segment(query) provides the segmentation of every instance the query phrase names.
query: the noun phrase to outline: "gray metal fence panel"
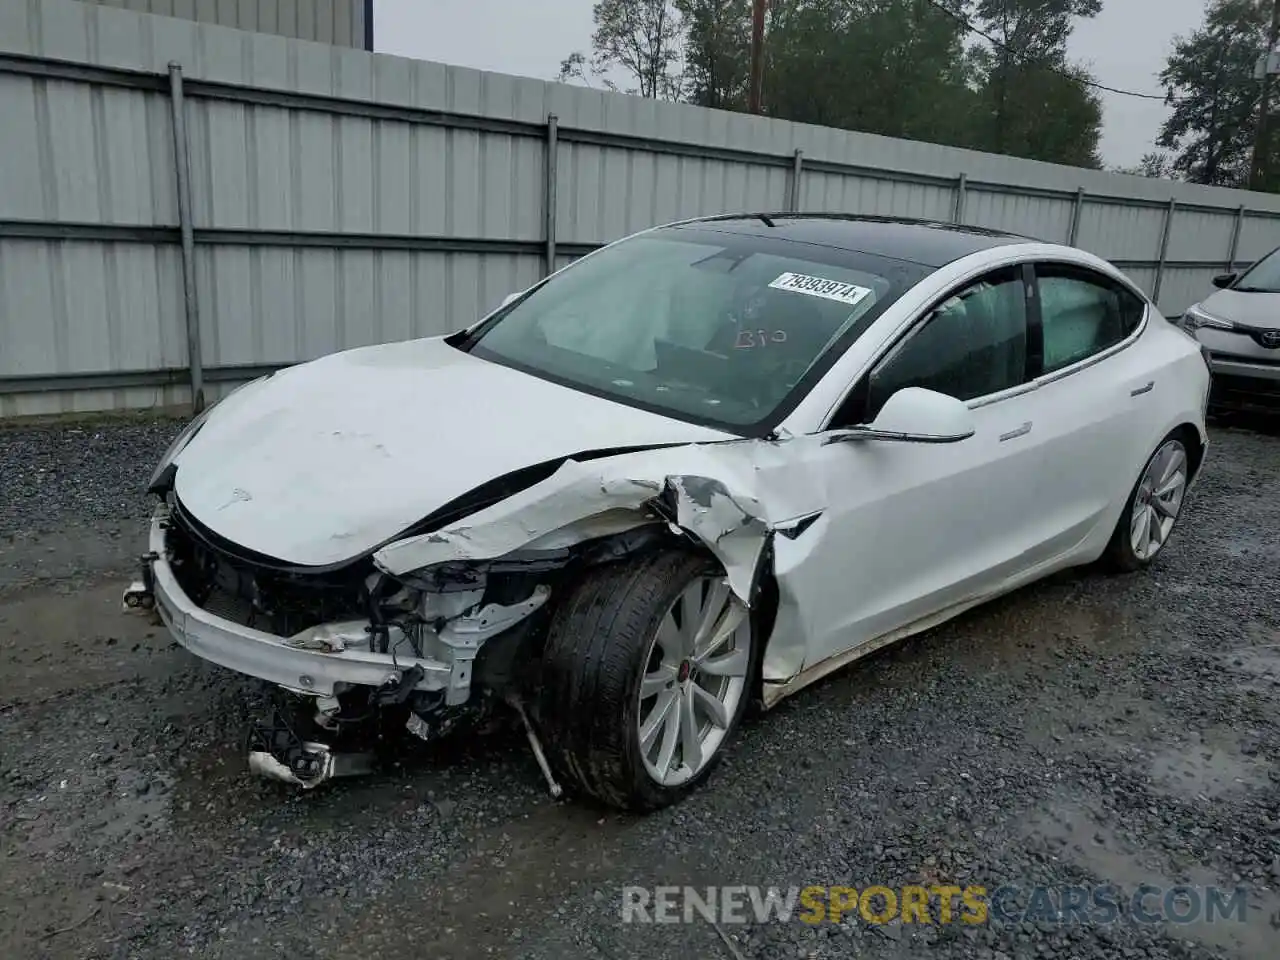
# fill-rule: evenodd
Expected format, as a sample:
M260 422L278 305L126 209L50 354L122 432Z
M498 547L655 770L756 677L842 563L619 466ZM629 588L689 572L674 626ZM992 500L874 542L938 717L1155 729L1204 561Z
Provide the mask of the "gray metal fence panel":
M563 141L567 135L562 133L558 156L557 229L559 236L581 243L602 243L653 225L678 219L751 209L779 211L785 209L788 173L784 168L698 157L655 154L636 149L611 148Z
M145 243L0 239L0 376L76 374L99 371L131 371L182 367L185 361L177 247Z
M152 225L176 222L172 146L164 100L142 91L95 86L71 81L37 79L0 73L0 128L3 132L3 158L0 162L0 209L5 217L38 220Z
M294 38L365 49L366 0L81 0L87 2L144 13L189 19L249 31L272 33Z
M1165 213L1163 208L1143 206L1132 207L1115 204L1100 204L1087 202L1082 212L1079 234L1077 240L1078 245L1108 259L1153 261L1157 259Z
M1050 242L1069 242L1075 199L1064 197L1023 196L985 190L966 190L964 224L1014 231Z
M1247 263L1256 260L1280 245L1280 232L1277 228L1277 220L1273 217L1246 215L1242 225L1239 244L1238 259Z
M418 253L413 251L269 247L220 245L201 247L197 256L202 302L203 356L211 367L291 364L357 346L452 332L462 326L457 317L476 318L496 306L509 293L527 288L539 279L542 262L537 254Z
M800 209L881 215L892 215L944 221L951 219L954 188L950 186L904 182L838 173L808 172L802 174Z
M197 224L221 228L441 235L537 240L542 236L543 143L529 137L517 137L231 102L194 100L189 107Z
M7 134L0 184L0 416L163 403L181 399L199 358L208 398L261 371L352 346L446 332L470 322L545 272L626 233L673 219L734 211L806 209L952 220L1077 244L1116 261L1171 314L1207 293L1212 275L1280 245L1280 197L1111 174L625 96L237 30L195 20L233 17L256 30L313 31L345 2L170 0L175 19L69 0L0 3L0 126ZM190 166L191 217L180 222L174 147L175 118L182 117ZM190 229L195 350L188 351L181 227ZM169 64L183 77L183 109L172 111Z
M1169 259L1174 262L1181 261L1214 260L1224 266L1230 258L1231 241L1236 219L1235 211L1178 210L1175 214L1168 252Z

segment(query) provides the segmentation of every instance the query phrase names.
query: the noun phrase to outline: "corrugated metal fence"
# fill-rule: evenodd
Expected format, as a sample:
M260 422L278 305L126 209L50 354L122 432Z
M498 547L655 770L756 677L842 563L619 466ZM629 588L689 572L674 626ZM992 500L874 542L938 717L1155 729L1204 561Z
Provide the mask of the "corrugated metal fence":
M138 11L296 38L372 50L372 0L80 0ZM6 0L6 2L25 2L25 0Z
M540 276L608 240L662 221L739 210L813 209L909 216L1003 228L1050 240L1073 241L1119 263L1172 314L1203 294L1213 273L1247 263L1280 243L1280 197L1113 175L837 130L663 103L59 0L23 0L0 9L0 416L175 404L189 401L193 377L212 399L225 385L269 369L360 344L446 332L466 324Z

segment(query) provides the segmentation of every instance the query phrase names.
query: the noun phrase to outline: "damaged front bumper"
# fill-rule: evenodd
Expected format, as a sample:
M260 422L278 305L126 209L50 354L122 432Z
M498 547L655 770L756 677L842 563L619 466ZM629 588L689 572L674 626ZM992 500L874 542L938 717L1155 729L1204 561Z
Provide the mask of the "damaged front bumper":
M333 696L352 686L382 687L400 684L409 670L421 671L413 689L424 691L461 691L464 697L470 685L471 657L457 657L451 661L408 657L399 652L381 653L350 644L318 642L323 636L340 640L344 635L360 636L365 626L357 623L327 624L293 638L284 638L248 627L206 611L189 598L178 582L170 565L166 542L167 509L161 507L152 518L142 581L126 590L126 605L132 609L154 609L177 642L196 656L236 672L256 677L296 692L319 696ZM299 646L300 642L310 643L313 648Z
M754 497L738 491L745 485L713 476L717 451L647 450L643 472L630 453L606 464L566 461L551 477L439 529L385 545L339 569L284 568L218 536L192 517L174 491L167 491L151 522L141 580L125 592L125 608L154 611L180 645L200 658L314 700L315 717L296 726L282 719L255 726L250 743L250 767L260 775L307 788L363 769L365 758L333 749L310 731L317 727L349 746L355 729L369 722L382 743L383 731L404 730L430 741L504 703L516 709L553 797L560 793L522 702L531 690L531 659L549 618L532 616L582 568L610 562L663 541L684 545L701 544L724 565L728 586L747 607L756 591L771 528ZM708 470L696 473L662 469L665 460L682 467L693 456Z

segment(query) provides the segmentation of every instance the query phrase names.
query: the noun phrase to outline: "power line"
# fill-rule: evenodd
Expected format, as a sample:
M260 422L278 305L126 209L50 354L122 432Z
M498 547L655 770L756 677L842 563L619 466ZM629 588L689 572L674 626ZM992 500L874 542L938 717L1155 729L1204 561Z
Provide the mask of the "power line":
M1012 48L975 25L966 17L951 10L939 0L927 0L927 2L963 26L966 30L982 37L996 47L1015 57L1024 63L1031 63L1080 84L1115 94L1164 102L1178 102L1184 98L1169 98L1164 95L1133 91L1110 86L1092 80L1079 77L1047 63L1038 63L1024 52Z

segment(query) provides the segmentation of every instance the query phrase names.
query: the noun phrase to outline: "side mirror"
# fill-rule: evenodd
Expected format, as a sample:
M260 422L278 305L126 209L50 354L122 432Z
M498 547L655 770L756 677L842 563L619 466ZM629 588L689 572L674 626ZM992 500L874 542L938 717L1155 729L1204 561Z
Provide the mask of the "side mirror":
M1238 276L1235 272L1217 275L1213 277L1212 282L1215 287L1222 288L1228 288L1234 283Z
M954 443L973 437L976 429L972 412L965 403L953 397L920 387L906 387L895 392L888 400L874 421L870 424L834 432L827 437L825 443L870 440L927 443Z

